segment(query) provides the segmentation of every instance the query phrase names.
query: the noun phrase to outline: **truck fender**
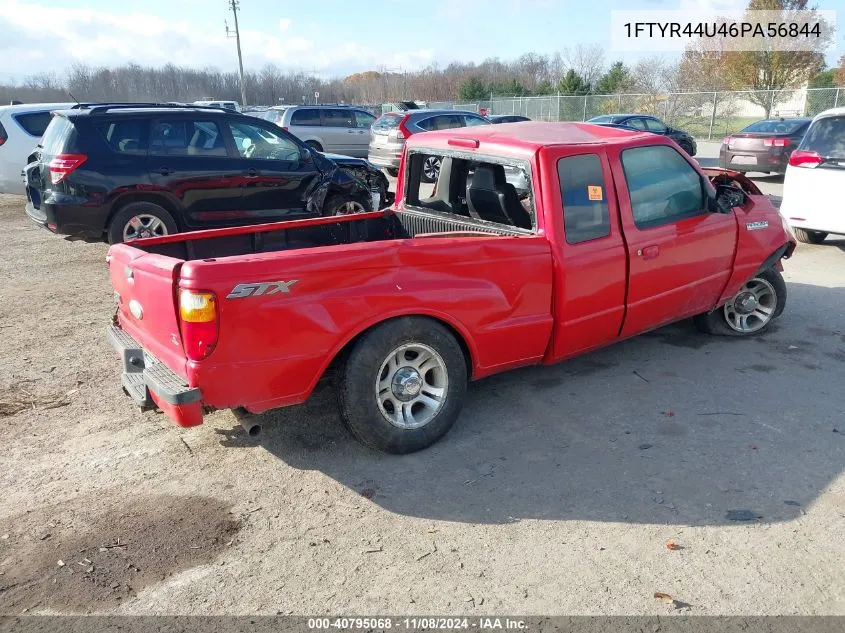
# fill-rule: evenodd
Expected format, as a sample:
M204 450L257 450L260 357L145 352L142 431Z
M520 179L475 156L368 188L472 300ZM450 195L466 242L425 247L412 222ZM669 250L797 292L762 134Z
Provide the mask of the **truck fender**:
M775 268L779 271L784 270L780 260L791 256L795 248L795 244L791 242L786 242L778 248L767 257L756 271L741 283L735 286L737 290L742 287L742 285L762 272L770 268ZM727 295L723 294L717 305L707 312L711 313L721 308L724 303L729 300L732 295Z
M475 373L477 352L473 338L465 326L450 316L436 311L428 311L415 310L411 311L399 311L385 315L381 314L361 324L352 333L341 340L331 351L312 384L308 393L312 392L318 381L323 377L330 366L342 361L344 356L361 336L378 325L399 317L416 317L429 318L448 328L454 335L465 354L467 365L467 374L471 379Z
M790 258L795 248L794 244L790 242L787 242L774 251L770 256L766 258L760 268L755 272L754 276L767 269L777 266L779 270L782 270L782 265L780 265L780 260L784 258Z

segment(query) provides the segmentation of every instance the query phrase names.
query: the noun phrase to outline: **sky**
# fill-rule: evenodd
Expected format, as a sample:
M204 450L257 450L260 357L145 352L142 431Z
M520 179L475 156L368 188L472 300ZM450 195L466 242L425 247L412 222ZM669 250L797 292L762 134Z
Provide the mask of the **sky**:
M620 58L628 64L648 54L632 52L614 54L610 49L610 11L616 9L735 9L744 7L744 0L488 0L240 0L239 16L245 69L257 70L271 62L279 67L316 73L327 78L368 70L415 70L435 62L443 67L452 61L481 61L489 56L509 60L529 51L548 55L580 43L603 45L607 62ZM0 0L0 80L21 80L32 73L53 72L60 75L73 64L114 65L130 62L158 66L168 63L196 67L212 66L225 70L237 70L235 40L226 38L224 20L233 28L232 15L225 0ZM836 50L827 55L832 65L844 51L845 0L817 0L818 9L837 9L841 21Z

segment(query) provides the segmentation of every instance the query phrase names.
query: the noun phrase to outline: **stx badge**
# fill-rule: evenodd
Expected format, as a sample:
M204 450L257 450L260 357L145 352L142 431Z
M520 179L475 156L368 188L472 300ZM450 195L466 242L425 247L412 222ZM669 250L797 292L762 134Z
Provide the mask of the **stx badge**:
M282 281L258 283L242 283L235 286L226 298L229 299L244 298L253 296L268 296L280 293L289 293L291 287L300 280L291 280L289 281Z

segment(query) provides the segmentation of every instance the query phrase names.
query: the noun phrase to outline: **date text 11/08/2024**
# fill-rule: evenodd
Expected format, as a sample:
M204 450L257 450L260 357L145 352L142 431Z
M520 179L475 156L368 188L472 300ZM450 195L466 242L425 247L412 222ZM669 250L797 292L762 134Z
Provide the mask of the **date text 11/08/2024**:
M469 630L473 629L484 630L525 630L527 625L524 620L514 618L484 617L476 618L454 617L445 618L437 617L418 617L396 618L387 617L355 618L348 618L344 617L336 618L322 617L324 618L309 618L307 623L309 630L342 630L373 629L388 630L392 629L403 630Z

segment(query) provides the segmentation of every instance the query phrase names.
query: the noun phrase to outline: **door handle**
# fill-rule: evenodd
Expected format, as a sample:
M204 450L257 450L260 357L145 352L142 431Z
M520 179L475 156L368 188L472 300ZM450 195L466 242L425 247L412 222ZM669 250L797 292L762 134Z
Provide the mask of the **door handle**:
M354 134L357 132L354 130L350 129L346 132L350 134Z
M260 174L259 173L257 169L253 168L249 168L246 173L246 176L251 178L256 177Z
M651 245L638 250L637 255L642 257L647 260L656 258L659 254L659 245Z
M171 172L171 171L168 167L164 166L158 169L158 173L163 176L168 176Z

